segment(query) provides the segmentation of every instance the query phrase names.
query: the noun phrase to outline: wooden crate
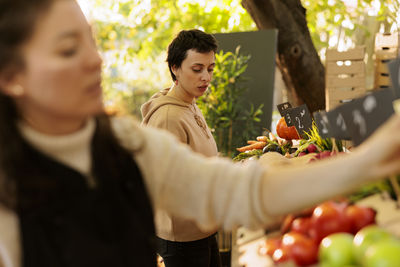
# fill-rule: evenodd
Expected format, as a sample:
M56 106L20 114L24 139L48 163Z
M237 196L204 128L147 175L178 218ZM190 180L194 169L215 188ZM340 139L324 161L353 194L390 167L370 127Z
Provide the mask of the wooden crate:
M347 51L341 52L331 49L327 50L326 55L326 110L330 110L347 101L363 96L366 92L365 69L365 64L364 60L365 54L365 47L357 47Z
M389 72L387 66L387 62L398 57L400 54L400 33L386 34L378 33L375 38L375 73L374 88L376 89L387 88L391 86L391 81L389 76Z

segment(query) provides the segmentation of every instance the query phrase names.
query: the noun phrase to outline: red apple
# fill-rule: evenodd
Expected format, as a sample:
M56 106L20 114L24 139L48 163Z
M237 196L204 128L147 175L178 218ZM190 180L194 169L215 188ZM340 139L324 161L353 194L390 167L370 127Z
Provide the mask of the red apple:
M346 204L342 203L337 203L332 201L328 201L321 204L317 206L314 210L311 220L312 226L310 230L310 236L319 243L322 239L330 234L340 232L351 232L351 226L349 221L345 214Z
M290 232L282 236L282 241L281 246L283 250L288 250L290 258L294 260L297 265L302 266L306 266L317 262L318 254L318 247L316 243L310 238L306 236L299 233L294 232Z
M281 225L280 230L282 234L283 234L289 231L291 227L291 225L293 221L295 218L296 217L292 214L287 214L289 215L286 215Z
M259 251L260 254L263 255L268 255L271 257L272 257L275 250L281 247L281 237L276 237L274 238L268 238L262 246L260 246Z
M375 210L369 207L367 207L356 205L351 205L346 208L345 212L347 217L350 221L351 227L354 234L364 227L371 224L375 224L375 220L376 212Z
M307 236L309 235L309 231L311 227L311 218L309 217L300 217L293 220L291 227L291 231L300 233Z
M291 259L289 254L289 250L286 248L281 248L283 247L276 249L273 254L272 258L275 263L280 263L289 261Z

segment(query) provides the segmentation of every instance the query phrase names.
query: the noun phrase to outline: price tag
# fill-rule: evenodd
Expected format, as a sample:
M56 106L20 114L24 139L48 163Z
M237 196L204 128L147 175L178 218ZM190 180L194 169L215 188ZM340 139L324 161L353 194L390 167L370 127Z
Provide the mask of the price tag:
M392 104L395 99L392 89L384 89L379 91L369 94L362 98L358 99L351 104L351 115L345 118L345 122L350 122L348 126L354 145L359 145L375 131L379 127L394 113L393 105Z
M393 89L394 90L394 94L396 98L400 98L400 58L397 59L392 61L388 63L388 66L391 80Z
M292 108L291 104L288 102L284 102L284 103L277 105L278 111L279 111L281 116L284 117L285 121L288 127L289 126L293 126L293 120L290 115L288 111Z
M277 108L281 116L284 117L285 114L284 113L285 110L292 108L291 104L289 102L285 102L283 103L282 103L278 105L277 104Z
M293 126L295 126L298 133L301 137L306 139L307 137L308 136L304 133L306 132L310 132L312 128L312 118L310 113L306 105L305 104L301 105L301 106L289 109L285 111L289 116ZM286 116L285 119L286 121Z
M318 112L314 112L314 119L316 123L317 129L318 127L319 134L323 139L332 137L330 128L331 128L327 115L325 111L320 111Z

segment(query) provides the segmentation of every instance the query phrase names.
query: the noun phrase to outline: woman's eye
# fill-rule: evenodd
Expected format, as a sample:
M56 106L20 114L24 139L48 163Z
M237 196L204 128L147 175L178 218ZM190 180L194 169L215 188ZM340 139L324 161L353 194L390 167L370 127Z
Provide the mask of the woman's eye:
M201 69L193 69L193 71L198 73L201 72Z
M214 70L215 69L208 69L208 72L212 73Z
M77 49L73 48L74 49L69 49L63 50L60 52L61 56L66 57L71 57L75 55L77 51Z

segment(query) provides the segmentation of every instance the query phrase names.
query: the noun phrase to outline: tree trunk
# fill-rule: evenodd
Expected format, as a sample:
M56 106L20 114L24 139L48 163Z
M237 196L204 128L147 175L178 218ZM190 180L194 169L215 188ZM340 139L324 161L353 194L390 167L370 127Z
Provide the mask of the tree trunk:
M289 99L293 104L297 105L305 103L311 112L325 109L325 70L314 46L308 29L305 15L306 11L299 0L242 0L242 5L252 17L259 29L265 29L278 28L278 45L277 66L281 71L285 84L290 92L296 92L291 94L298 97L298 99Z

